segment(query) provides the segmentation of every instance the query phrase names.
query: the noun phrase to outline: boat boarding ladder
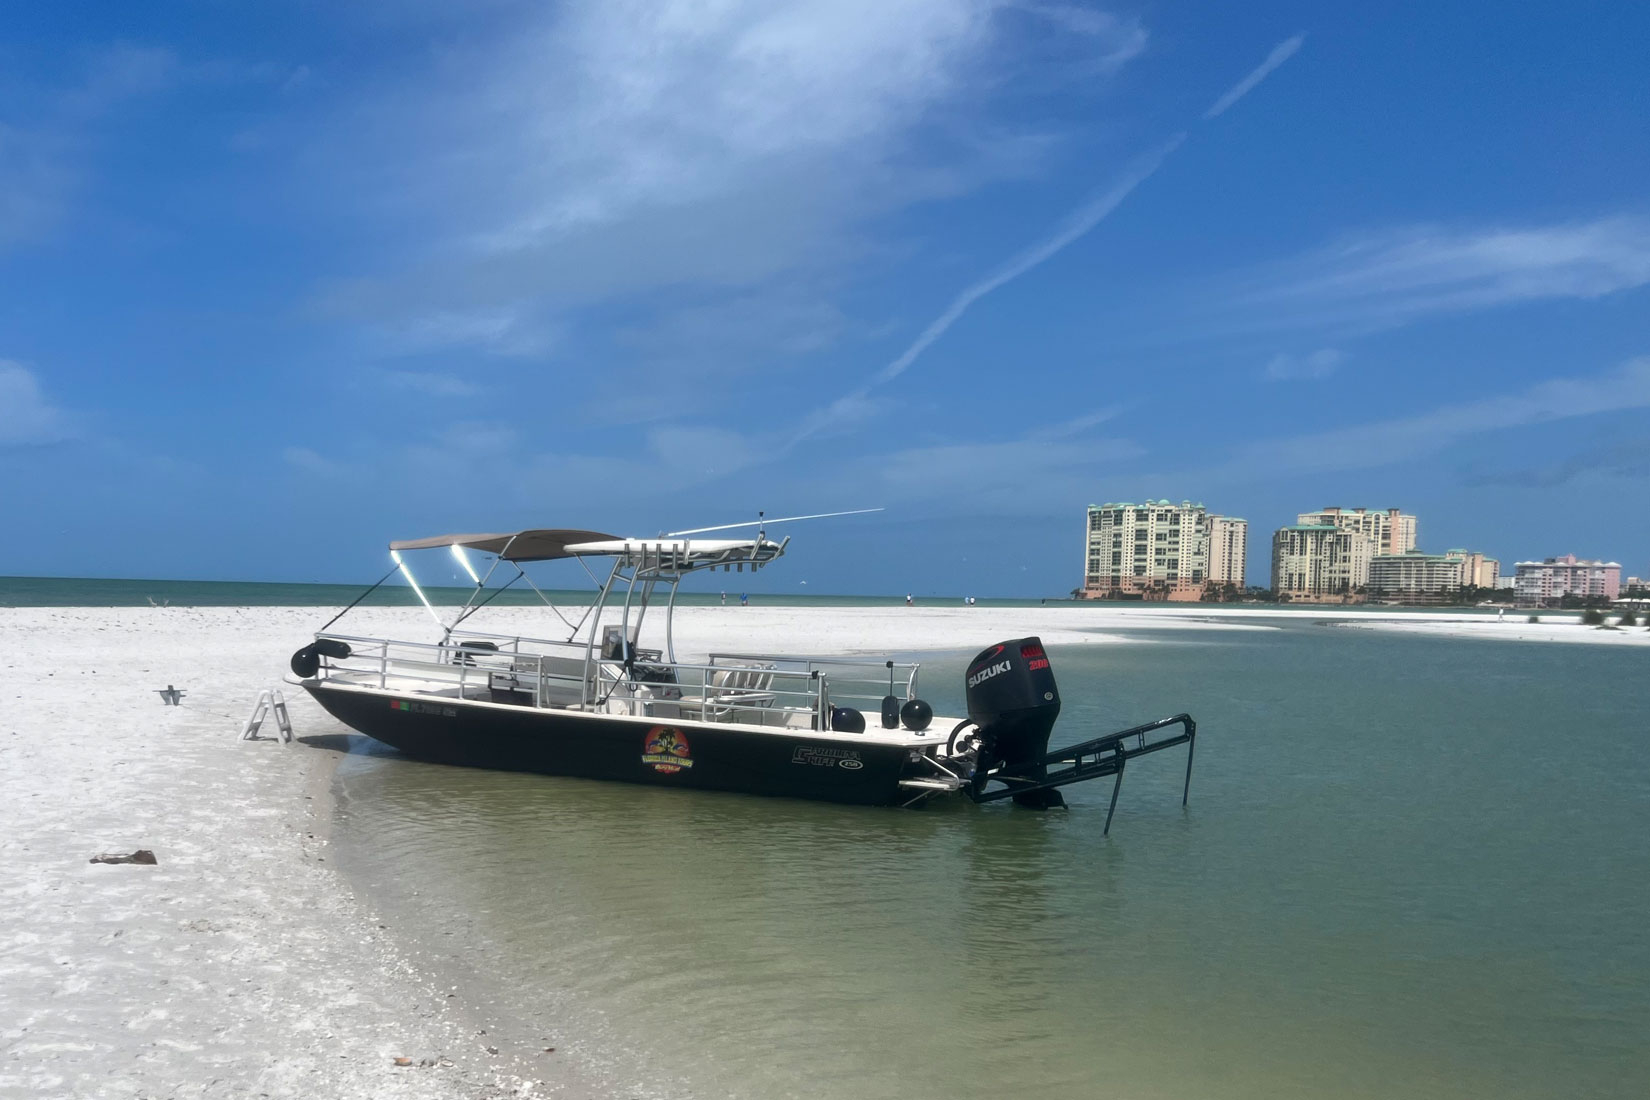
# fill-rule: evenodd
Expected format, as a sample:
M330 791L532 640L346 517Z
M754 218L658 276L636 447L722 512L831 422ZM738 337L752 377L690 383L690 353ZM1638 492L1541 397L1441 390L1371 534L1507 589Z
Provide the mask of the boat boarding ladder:
M978 803L1014 797L1021 801L1029 795L1077 782L1109 776L1116 776L1103 831L1106 836L1115 811L1125 767L1130 759L1186 743L1188 752L1182 804L1187 804L1196 731L1196 721L1184 713L1053 751L1034 761L976 775L971 797ZM1006 786L985 791L984 784L994 779ZM1046 771L1050 765L1067 765L1058 771ZM1178 726L1178 732L1163 732Z

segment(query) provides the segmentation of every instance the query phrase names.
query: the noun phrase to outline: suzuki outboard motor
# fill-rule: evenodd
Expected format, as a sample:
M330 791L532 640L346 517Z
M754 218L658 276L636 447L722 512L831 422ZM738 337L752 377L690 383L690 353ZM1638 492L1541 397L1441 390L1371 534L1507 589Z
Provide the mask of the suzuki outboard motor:
M1000 643L981 652L969 664L966 676L967 715L980 730L983 745L977 767L977 781L982 783L986 770L1001 763L1004 773L1037 781L1045 779L1049 735L1060 711L1059 695L1047 656L1038 637L1029 637ZM1015 803L1039 809L1065 805L1058 791L1051 788L1014 796Z

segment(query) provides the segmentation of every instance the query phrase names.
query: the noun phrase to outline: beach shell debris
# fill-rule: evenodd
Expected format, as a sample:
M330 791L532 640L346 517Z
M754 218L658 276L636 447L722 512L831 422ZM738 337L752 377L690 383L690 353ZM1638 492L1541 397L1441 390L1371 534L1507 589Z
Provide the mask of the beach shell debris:
M89 862L95 864L133 864L156 865L158 862L153 852L147 849L140 849L128 854L111 854L105 853L90 858Z

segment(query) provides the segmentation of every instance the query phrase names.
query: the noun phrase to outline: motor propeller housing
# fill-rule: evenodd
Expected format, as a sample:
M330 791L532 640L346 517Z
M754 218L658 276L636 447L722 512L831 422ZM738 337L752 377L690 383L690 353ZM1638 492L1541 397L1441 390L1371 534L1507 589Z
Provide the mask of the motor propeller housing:
M967 716L979 728L982 741L978 775L1000 764L1002 773L1040 781L1047 775L1045 761L1049 737L1060 710L1060 698L1048 657L1038 636L1009 640L982 651L969 663L966 675ZM1037 791L1026 804L1043 808L1064 803L1056 790Z

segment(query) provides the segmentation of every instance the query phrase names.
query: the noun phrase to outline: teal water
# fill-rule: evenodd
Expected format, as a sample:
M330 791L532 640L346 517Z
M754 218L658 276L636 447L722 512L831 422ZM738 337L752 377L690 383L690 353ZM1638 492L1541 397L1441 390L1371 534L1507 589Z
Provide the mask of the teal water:
M0 607L80 606L85 607L148 606L151 601L176 606L293 606L344 607L366 592L372 580L356 584L0 576ZM775 606L902 606L904 596L844 595L749 591L752 604ZM385 583L363 599L361 606L414 606L419 600L410 588L400 583ZM425 595L436 605L461 606L471 599L472 587L424 585ZM978 606L1028 607L1072 603L1065 598L1003 598L976 596ZM1453 614L1495 614L1488 608L1410 608L1385 606L1363 609L1375 615L1447 610ZM541 598L523 586L508 588L490 601L499 605L538 604ZM574 590L547 588L544 593L559 605L577 605L591 601L593 588ZM721 591L684 591L677 596L679 605L706 606L723 602ZM916 606L959 606L962 597L918 596L913 601ZM726 592L726 602L736 603L741 591L736 580ZM1577 614L1572 612L1542 612L1544 617ZM1207 605L1214 614L1223 605Z
M345 871L426 964L446 976L507 1056L564 1060L617 1095L854 1098L976 1098L1043 1094L1132 1097L1640 1097L1650 1092L1650 855L1650 712L1643 691L1647 654L1613 647L1484 643L1305 625L1186 641L1184 634L1139 632L1150 644L1054 650L1066 708L1055 738L1068 740L1187 709L1201 722L1190 807L1180 808L1181 749L1146 759L1128 773L1111 837L1101 837L1106 785L1068 788L1071 809L1042 815L1001 806L885 811L452 769L366 752L341 769L338 850ZM961 705L961 659L937 658L922 676L941 714Z

